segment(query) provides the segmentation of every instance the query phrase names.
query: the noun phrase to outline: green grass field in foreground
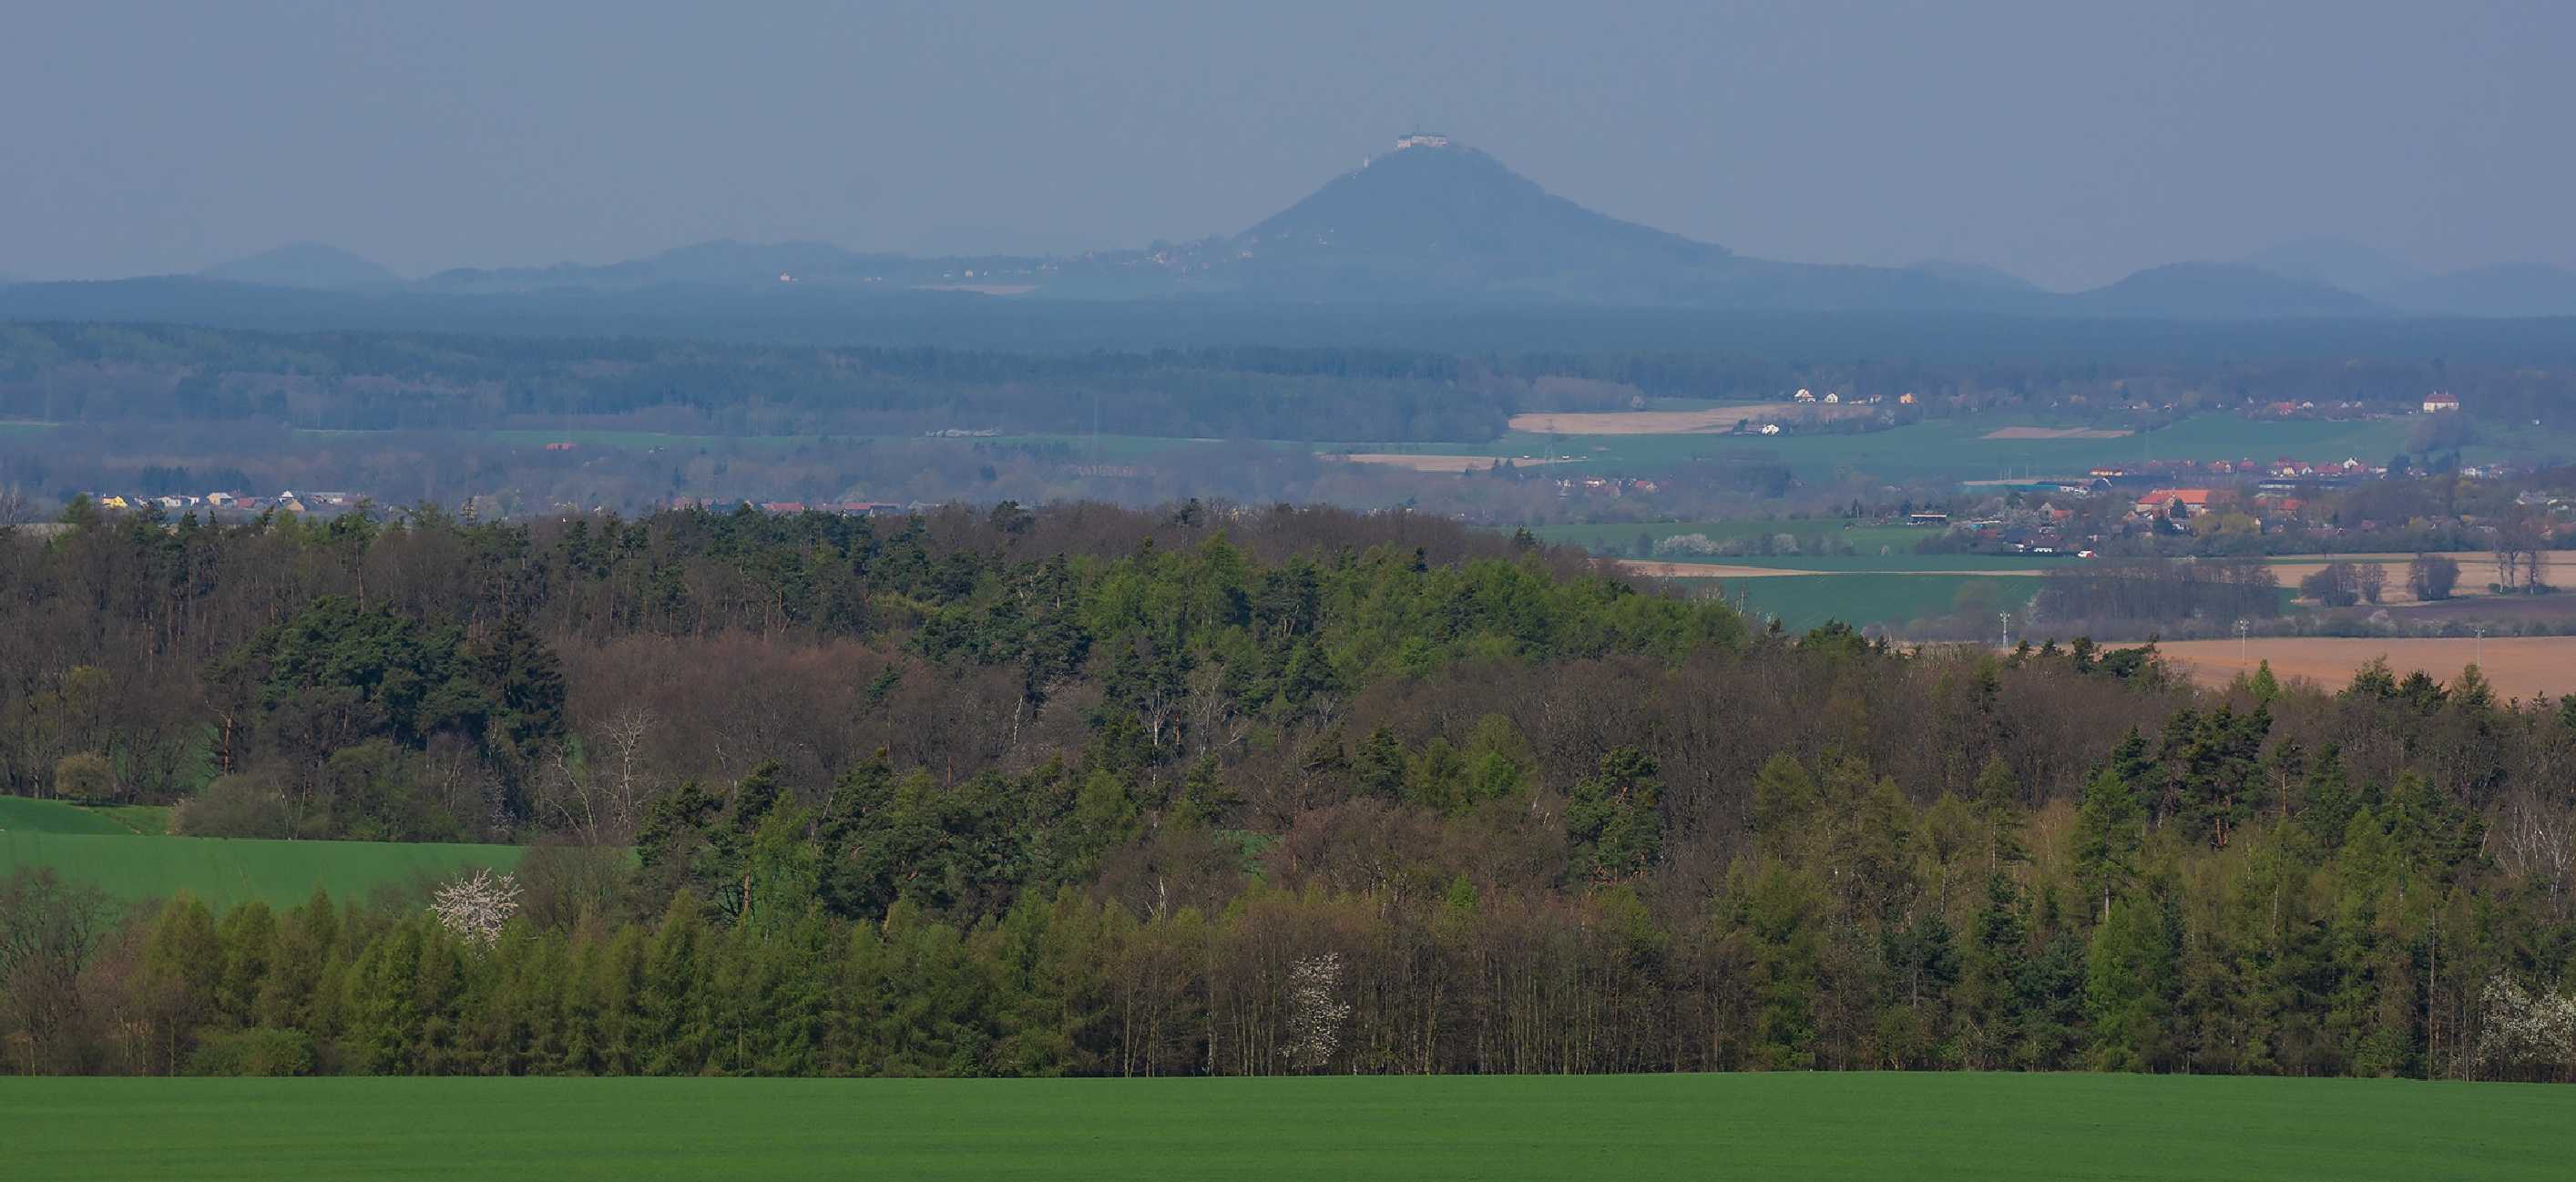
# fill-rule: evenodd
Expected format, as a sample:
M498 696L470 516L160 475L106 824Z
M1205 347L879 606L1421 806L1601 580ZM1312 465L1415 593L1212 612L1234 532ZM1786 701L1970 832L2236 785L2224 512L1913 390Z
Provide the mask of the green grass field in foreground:
M91 885L120 900L167 897L184 890L220 909L260 898L279 908L304 901L318 884L338 899L362 899L379 886L406 886L424 879L444 879L474 867L513 868L526 851L516 846L328 841L284 841L136 835L126 831L50 832L10 826L0 833L0 878L23 866L51 866L67 880Z
M2565 1179L2576 1087L2205 1077L1828 1074L1762 1075L1017 1081L334 1079L272 1081L56 1078L0 1080L0 1133L12 1176L56 1180L340 1179L398 1177L513 1179L879 1178L1902 1179Z

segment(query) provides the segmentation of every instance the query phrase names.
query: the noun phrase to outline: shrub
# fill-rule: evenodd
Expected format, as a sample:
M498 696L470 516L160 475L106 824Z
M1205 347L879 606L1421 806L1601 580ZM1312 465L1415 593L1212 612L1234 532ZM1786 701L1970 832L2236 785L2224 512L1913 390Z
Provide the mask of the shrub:
M117 798L116 778L112 762L102 755L91 752L77 752L63 757L57 762L54 772L54 790L56 795L68 799L91 801L109 801Z
M217 778L193 798L183 803L176 812L176 832L192 836L259 838L285 838L292 835L289 812L283 793L272 783L257 775L237 774Z
M203 1035L189 1062L189 1073L206 1076L261 1077L301 1076L313 1073L316 1051L311 1037L297 1030L260 1027L240 1031Z

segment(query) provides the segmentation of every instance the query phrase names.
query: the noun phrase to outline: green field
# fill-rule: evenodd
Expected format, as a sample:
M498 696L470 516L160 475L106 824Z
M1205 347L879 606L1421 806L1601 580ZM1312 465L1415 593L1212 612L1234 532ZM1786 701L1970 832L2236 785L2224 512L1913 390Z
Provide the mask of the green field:
M2040 584L2027 577L1888 574L1830 574L1708 580L1716 592L1760 615L1778 616L1785 628L1798 632L1834 620L1853 625L1898 628L1914 621L1950 615L1961 609L1963 591L1978 611L2023 609Z
M2576 1087L2208 1077L1823 1074L1761 1075L990 1081L439 1079L215 1080L64 1078L0 1080L0 1126L13 1176L54 1180L342 1179L404 1176L491 1179L897 1178L1556 1179L2257 1179L2266 1180L2565 1179Z
M0 833L21 832L31 833L132 835L139 830L118 814L124 810L78 806L55 801L0 795Z
M517 846L327 841L289 841L136 835L118 810L92 810L51 802L0 797L0 877L22 866L49 866L69 880L90 884L121 900L167 897L184 890L220 908L261 898L278 907L301 902L319 885L344 900L362 898L380 886L403 887L481 866L508 870L526 852Z
M1654 540L1695 532L1716 541L1759 538L1786 533L1802 541L1819 537L1830 543L1849 542L1860 555L1911 555L1913 546L1934 531L1906 526L1862 525L1846 527L1845 520L1837 517L1805 517L1797 518L1746 518L1706 521L1563 524L1530 527L1532 533L1543 541L1581 546L1604 555L1634 557L1635 542L1641 535ZM1743 559L1712 559L1708 561L1739 562Z

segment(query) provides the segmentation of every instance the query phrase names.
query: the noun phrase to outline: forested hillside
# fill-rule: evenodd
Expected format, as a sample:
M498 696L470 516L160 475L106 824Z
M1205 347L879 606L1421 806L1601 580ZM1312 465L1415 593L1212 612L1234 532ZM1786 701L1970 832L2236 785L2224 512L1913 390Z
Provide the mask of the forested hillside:
M1149 514L1082 504L884 519L698 512L499 523L441 517L226 526L93 516L51 537L0 536L0 784L13 794L174 803L184 833L529 841L518 914L487 939L407 898L212 911L185 898L126 919L79 882L22 871L0 905L0 1046L18 1071L892 1074L1628 1071L1733 1068L2068 1068L2565 1079L2569 1075L2576 710L2375 671L2332 691L2252 679L2216 694L2182 685L2143 647L1899 652L1831 626L1801 636L1752 632L1725 604L1639 593L1572 554L1413 516L1188 504Z

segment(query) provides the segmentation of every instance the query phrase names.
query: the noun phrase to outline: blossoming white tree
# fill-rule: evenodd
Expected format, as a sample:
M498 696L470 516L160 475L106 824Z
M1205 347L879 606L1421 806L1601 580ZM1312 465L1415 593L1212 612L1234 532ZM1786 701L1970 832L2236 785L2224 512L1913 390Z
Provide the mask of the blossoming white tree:
M435 891L431 908L441 924L455 934L488 946L496 942L504 926L519 909L520 886L510 874L493 875L488 869L479 869L469 878L459 879Z
M2491 1066L2509 1069L2576 1062L2576 998L2544 989L2528 990L2508 976L2498 975L2488 980L2480 996L2485 1024L2477 1044L2478 1055Z
M1292 1061L1302 1070L1315 1071L1326 1068L1338 1051L1343 1026L1352 1011L1350 1003L1341 999L1342 959L1336 951L1298 960L1292 967L1289 984L1289 1051Z

